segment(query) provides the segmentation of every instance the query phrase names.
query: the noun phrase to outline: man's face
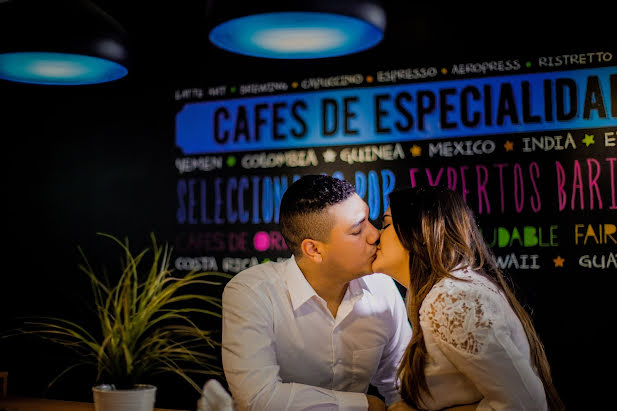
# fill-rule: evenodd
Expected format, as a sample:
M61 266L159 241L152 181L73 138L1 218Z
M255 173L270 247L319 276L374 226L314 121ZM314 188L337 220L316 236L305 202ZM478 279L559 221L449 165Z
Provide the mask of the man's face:
M375 259L372 266L375 272L385 273L393 278L398 282L408 288L410 280L409 268L410 256L409 252L402 244L398 236L392 223L392 216L390 206L383 215L383 224L380 233L380 240Z
M331 231L329 240L324 243L324 268L329 275L333 275L345 282L372 273L372 264L376 254L376 244L379 238L379 231L369 222L369 209L367 205L357 194L353 195L344 201L329 208L328 212L334 218L334 225Z

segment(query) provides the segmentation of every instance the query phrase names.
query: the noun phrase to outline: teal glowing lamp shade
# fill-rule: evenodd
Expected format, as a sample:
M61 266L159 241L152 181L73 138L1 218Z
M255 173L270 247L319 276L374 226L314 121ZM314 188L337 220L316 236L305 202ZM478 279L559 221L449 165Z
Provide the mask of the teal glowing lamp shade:
M234 4L240 11L244 10L244 14L239 16L226 15L225 19L217 23L209 32L209 40L218 47L227 51L247 56L277 59L309 59L333 57L355 53L375 47L383 39L385 26L385 13L379 3L374 1L342 1L338 0L322 1L289 1L290 4L270 2L270 7L259 10L252 9L252 14L246 14L246 9L231 1L226 3Z
M120 64L107 59L79 54L50 52L14 52L0 54L0 78L6 80L25 83L53 85L79 85L100 83L117 80L125 76L128 72L127 68Z
M120 79L127 75L129 62L126 35L123 28L113 19L90 1L86 0L8 0L0 3L0 33L5 40L0 49L0 79L15 82L48 85L83 85L109 82Z

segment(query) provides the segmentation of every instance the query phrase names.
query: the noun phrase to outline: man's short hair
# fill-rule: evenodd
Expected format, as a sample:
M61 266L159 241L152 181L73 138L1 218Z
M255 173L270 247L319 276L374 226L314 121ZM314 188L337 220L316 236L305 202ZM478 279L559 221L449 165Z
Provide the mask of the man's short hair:
M279 219L282 234L288 247L295 256L302 256L301 244L303 240L308 238L320 241L327 241L334 222L331 215L327 212L329 207L342 202L356 192L353 186L347 181L324 175L305 175L288 187L281 200Z

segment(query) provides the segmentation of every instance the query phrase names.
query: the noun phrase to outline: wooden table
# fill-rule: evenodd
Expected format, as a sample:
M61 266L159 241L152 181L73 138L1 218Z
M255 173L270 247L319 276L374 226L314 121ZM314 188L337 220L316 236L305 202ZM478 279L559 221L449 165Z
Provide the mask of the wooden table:
M94 403L68 401L48 399L44 399L20 397L10 397L0 398L0 411L94 411ZM155 408L155 411L179 411L160 408Z

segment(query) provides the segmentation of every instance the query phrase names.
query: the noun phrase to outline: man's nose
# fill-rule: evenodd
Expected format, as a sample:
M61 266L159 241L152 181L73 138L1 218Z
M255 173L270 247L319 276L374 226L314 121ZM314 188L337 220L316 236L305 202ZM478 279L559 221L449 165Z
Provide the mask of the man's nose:
M370 231L367 237L368 242L373 245L377 245L379 243L380 235L380 231L372 224L370 224L370 228L369 229Z

